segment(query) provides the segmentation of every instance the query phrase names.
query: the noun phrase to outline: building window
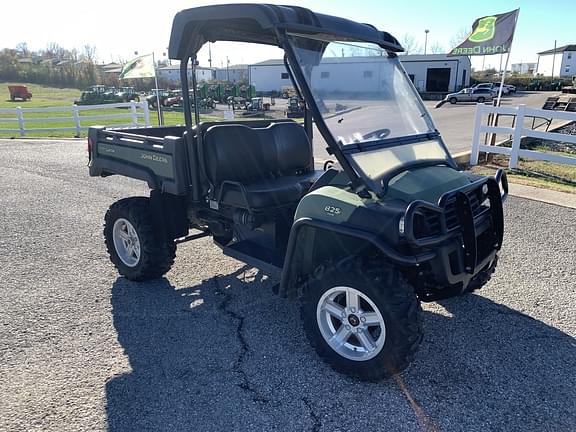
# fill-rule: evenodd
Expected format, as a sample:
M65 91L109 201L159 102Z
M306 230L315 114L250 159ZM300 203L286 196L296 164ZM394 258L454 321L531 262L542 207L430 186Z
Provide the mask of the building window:
M326 79L330 77L330 73L327 71L325 71L320 73L320 78L322 79Z
M289 74L287 72L283 72L282 74L281 72L281 79L289 79Z
M373 71L369 71L371 70L368 71L364 71L363 74L363 78L372 78L373 74Z
M572 57L572 54L570 53L567 54L567 58L569 61Z

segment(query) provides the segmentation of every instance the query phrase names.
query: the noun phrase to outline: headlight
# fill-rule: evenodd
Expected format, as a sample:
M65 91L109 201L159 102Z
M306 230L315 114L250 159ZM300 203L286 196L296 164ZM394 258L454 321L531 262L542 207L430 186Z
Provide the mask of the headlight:
M398 229L400 235L404 235L405 231L405 220L404 216L402 216L399 221Z

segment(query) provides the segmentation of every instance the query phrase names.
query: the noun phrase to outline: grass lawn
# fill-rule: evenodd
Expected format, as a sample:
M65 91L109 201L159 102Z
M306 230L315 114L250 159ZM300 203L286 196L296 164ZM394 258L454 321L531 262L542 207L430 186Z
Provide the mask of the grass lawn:
M498 168L505 168L510 182L576 194L576 166L528 159L520 158L517 171L508 169L508 157L495 154L491 164L472 167L471 171L484 175L493 175ZM565 154L568 156L574 156L571 154Z
M29 108L63 107L72 106L75 100L80 99L81 91L77 89L63 88L57 88L34 84L25 84L33 95L31 100L25 102L20 100L11 102L7 86L13 84L23 84L14 82L0 82L0 109L8 108L12 109L18 107ZM61 112L37 113L24 113L25 128L47 128L74 127L71 110ZM18 129L18 121L2 121L9 119L17 120L15 114L0 113L0 138L8 138L19 137L19 133L7 132L2 132L3 129ZM104 125L109 126L127 124L131 122L130 118L86 120L80 122L82 126ZM115 115L120 113L128 114L130 110L118 108L81 111L79 116ZM75 137L75 131L50 131L48 132L27 132L26 137ZM183 112L164 112L164 125L175 125L184 124ZM150 121L152 126L158 126L157 112L150 111ZM210 115L202 115L203 121L210 121L218 118ZM82 136L86 136L86 132L82 132ZM144 122L143 117L138 120Z

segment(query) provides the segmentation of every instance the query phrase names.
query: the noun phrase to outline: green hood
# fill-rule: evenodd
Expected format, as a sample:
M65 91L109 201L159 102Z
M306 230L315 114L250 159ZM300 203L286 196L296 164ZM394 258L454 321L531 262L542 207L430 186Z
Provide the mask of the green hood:
M449 167L441 166L432 166L434 167L417 168L405 171L390 180L388 189L383 200L390 200L394 199L403 201L409 203L415 200L421 200L436 204L443 193L456 189L470 183L470 181L466 175Z

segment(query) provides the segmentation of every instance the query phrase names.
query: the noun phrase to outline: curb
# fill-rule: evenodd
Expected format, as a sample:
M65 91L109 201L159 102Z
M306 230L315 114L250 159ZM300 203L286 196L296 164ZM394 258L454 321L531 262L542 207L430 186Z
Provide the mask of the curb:
M516 197L558 206L572 209L576 209L576 194L574 194L546 189L515 183L509 183L509 194Z

